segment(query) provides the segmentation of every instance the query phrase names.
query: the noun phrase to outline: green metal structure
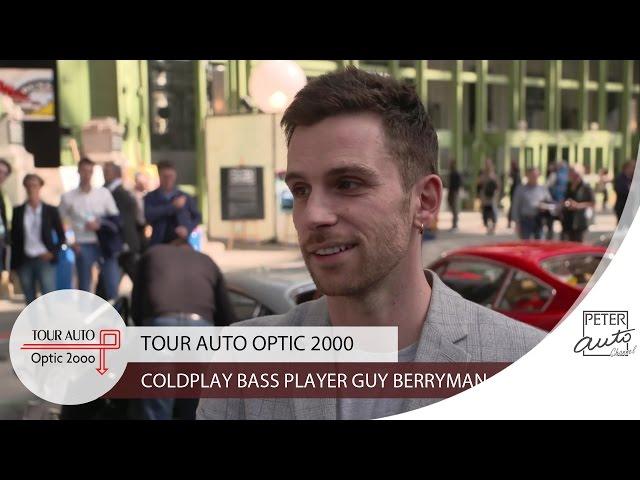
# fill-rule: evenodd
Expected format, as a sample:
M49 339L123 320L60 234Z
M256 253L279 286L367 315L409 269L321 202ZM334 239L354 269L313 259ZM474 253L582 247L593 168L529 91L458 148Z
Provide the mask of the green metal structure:
M561 159L583 164L594 171L604 167L617 172L622 163L637 153L639 138L637 126L640 90L640 62L632 60L617 61L455 60L378 61L364 60L297 60L309 78L352 65L365 70L389 75L413 85L434 119L441 117L437 128L441 150L440 167L444 174L448 158L455 158L467 174L467 185L474 184L485 158L492 157L500 173L506 173L511 160L519 162L521 169L534 164L544 173L550 161ZM72 135L80 142L80 128L89 119L98 116L112 116L128 127L123 153L137 162L147 165L151 160L151 121L147 61L59 61L59 89L61 124L70 127ZM250 73L259 60L202 60L193 62L193 81L195 86L196 152L197 191L201 208L205 210L207 191L205 169L204 122L207 115L220 114L249 113L241 100L247 96ZM213 98L208 69L213 64L224 74L223 98ZM63 163L72 162L66 139L62 138Z

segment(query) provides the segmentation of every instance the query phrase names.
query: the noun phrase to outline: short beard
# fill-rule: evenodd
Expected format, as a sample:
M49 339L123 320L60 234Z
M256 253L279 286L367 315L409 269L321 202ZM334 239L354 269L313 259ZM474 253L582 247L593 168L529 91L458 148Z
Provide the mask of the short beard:
M364 297L387 277L407 255L413 229L413 223L409 217L410 205L410 196L408 192L401 201L398 214L391 223L386 224L374 243L368 246L369 251L362 251L357 253L365 256L364 263L359 271L347 278L342 279L338 282L325 282L321 280L322 275L316 275L310 267L309 258L311 254L304 255L305 262L318 290L326 296L341 296ZM365 245L361 242L356 248L365 249Z

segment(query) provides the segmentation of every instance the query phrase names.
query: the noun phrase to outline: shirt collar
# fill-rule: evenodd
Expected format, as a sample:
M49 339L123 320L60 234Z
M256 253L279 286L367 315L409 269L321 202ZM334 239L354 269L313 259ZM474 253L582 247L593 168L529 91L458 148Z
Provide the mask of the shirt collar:
M118 178L117 178L107 185L107 187L112 193L118 186L122 185L122 179Z
M41 213L42 209L42 202L39 202L38 206L34 210L28 202L24 205L26 205L27 211L34 213L35 215L39 215Z

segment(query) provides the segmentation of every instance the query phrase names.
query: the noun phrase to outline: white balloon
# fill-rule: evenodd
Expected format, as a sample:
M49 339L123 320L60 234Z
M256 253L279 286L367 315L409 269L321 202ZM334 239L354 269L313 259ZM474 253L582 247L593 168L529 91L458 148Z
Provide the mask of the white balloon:
M249 94L258 108L265 113L279 113L285 110L295 97L296 93L306 85L307 81L304 71L296 62L289 60L272 60L260 62L256 67L252 69L249 81Z

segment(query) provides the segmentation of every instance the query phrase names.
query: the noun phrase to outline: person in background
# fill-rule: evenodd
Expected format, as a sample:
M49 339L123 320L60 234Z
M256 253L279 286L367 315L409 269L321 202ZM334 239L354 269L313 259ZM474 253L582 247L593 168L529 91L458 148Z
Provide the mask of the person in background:
M542 235L542 209L544 204L551 204L552 201L550 193L546 186L538 185L539 173L538 168L531 167L526 170L527 179L527 183L518 187L514 195L512 212L519 238L523 240L528 240L532 238L539 240Z
M165 243L169 243L176 239L188 240L189 236L196 226L201 222L202 218L194 199L189 195L176 188L177 173L174 165L167 161L161 161L157 165L160 182L160 187L144 196L144 210L146 221L152 226L152 231L149 246Z
M516 189L522 184L520 169L516 160L512 160L509 175L511 180L511 184L509 193L510 199L510 205L508 213L508 223L507 228L511 228L511 224L513 219L513 204L514 196Z
M223 275L216 263L208 256L195 250L182 238L176 238L169 244L151 246L140 259L132 294L132 317L135 325L159 327L172 326L225 326L235 323L236 319L226 287ZM198 400L190 399L149 398L132 402L131 417L148 420L194 419Z
M62 195L61 203L59 209L62 218L70 221L74 232L75 242L72 246L76 254L76 266L78 278L78 289L91 292L92 270L94 264L98 263L105 296L108 300L116 298L121 276L116 256L104 251L103 244L99 239L98 235L101 228L110 225L113 217L119 217L119 211L109 190L103 187L94 188L91 184L95 163L87 158L82 158L78 164L78 172L81 180L78 187Z
M58 254L65 241L65 234L57 207L41 202L40 192L45 180L35 174L27 174L22 181L28 198L24 204L14 207L13 212L11 230L11 243L12 247L11 268L16 271L25 297L25 301L27 305L35 299L37 288L44 295L56 289L56 273L55 268Z
M142 172L137 172L134 177L134 188L133 193L137 203L138 209L137 230L140 241L140 249L142 254L148 246L148 242L151 235L151 228L147 223L144 211L144 198L149 191L149 179L146 173Z
M450 165L449 182L447 199L449 207L453 215L451 232L457 230L458 226L459 204L459 192L462 185L462 179L460 173L458 172L456 159L450 159Z
M608 185L611 180L609 179L608 169L602 168L599 172L595 190L595 193L598 194L598 193L602 194L602 212L606 212L608 208L608 202L609 198L608 191Z
M135 266L141 251L141 245L138 228L139 216L138 205L136 199L133 194L124 188L122 180L122 170L120 166L112 162L108 162L103 165L103 173L105 181L105 186L111 193L122 218L122 233L124 244L124 251L120 254L119 259L120 265L126 274L132 279L135 272Z
M497 205L500 188L494 166L490 159L487 159L484 171L480 177L478 186L478 190L481 203L483 224L487 229L487 235L494 235L497 221Z
M635 162L631 161L627 161L622 167L621 172L616 176L614 184L616 195L616 200L614 208L618 224L621 217L630 192L635 166Z
M565 197L562 210L563 240L582 242L590 221L590 216L588 212L593 213L593 209L595 202L593 191L589 185L583 181L583 171L581 165L572 165L569 169L569 183Z

